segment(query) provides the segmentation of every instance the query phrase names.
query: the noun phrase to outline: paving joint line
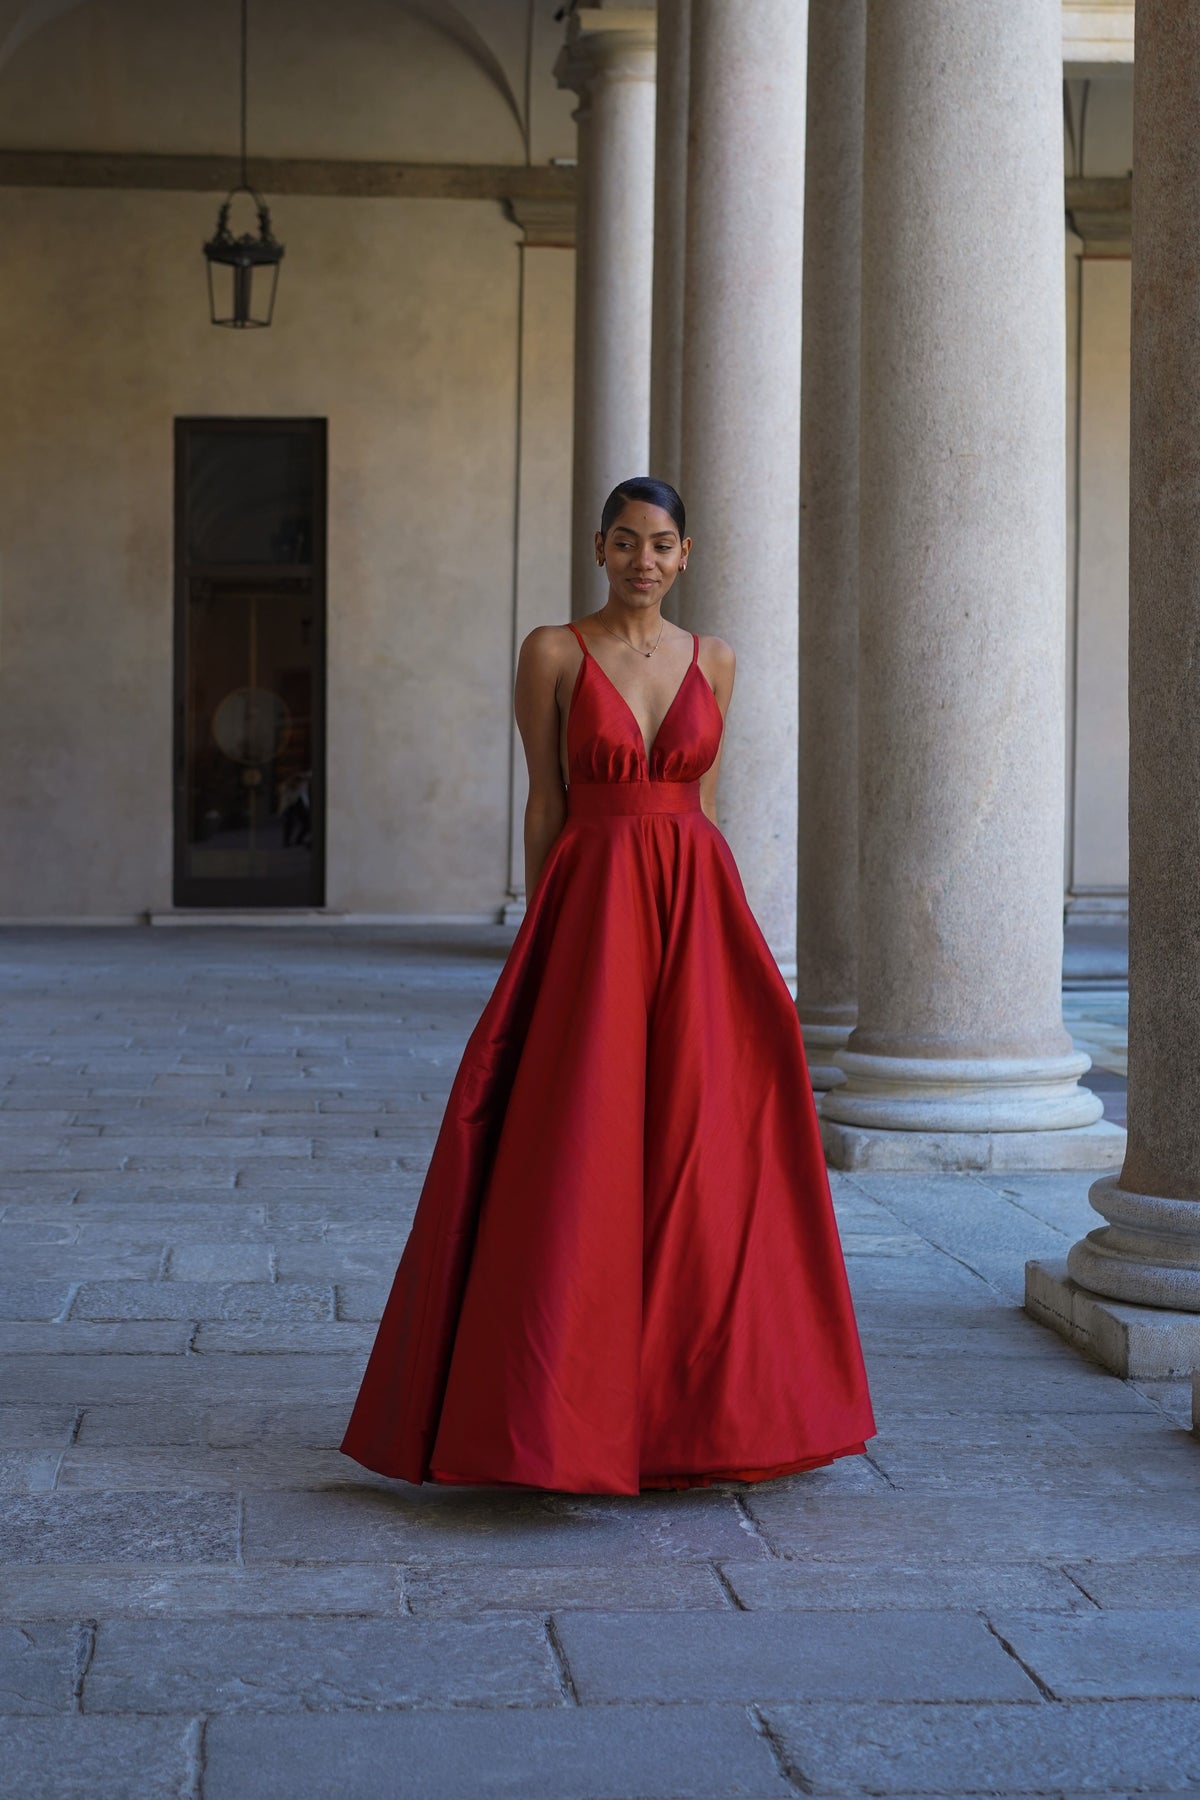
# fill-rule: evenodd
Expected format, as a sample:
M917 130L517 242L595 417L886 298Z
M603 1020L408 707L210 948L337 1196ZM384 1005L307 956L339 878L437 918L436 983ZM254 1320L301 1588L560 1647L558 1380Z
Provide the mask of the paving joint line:
M1089 1602L1098 1612L1103 1610L1100 1604L1079 1579L1071 1571L1065 1564L1054 1564L1057 1569Z
M186 1740L186 1766L184 1794L187 1800L201 1800L204 1787L206 1768L206 1744L208 1717L202 1716L192 1721L188 1728Z
M890 1490L894 1492L902 1491L896 1482L890 1477L886 1471L875 1459L869 1451L864 1451L863 1455L866 1462L879 1476Z
M757 1705L752 1705L748 1710L754 1730L766 1745L780 1778L792 1792L801 1795L811 1795L817 1791L788 1754L785 1743L763 1710Z
M78 1296L82 1283L77 1282L69 1284L67 1296L63 1306L51 1322L55 1324L62 1324L67 1322L72 1308Z
M1043 1699L1055 1704L1059 1704L1059 1697L1025 1660L1020 1655L1012 1644L1000 1631L986 1613L981 1612L980 1616L989 1632L1023 1672L1039 1692Z
M745 1612L749 1610L734 1587L723 1567L715 1560L711 1560L707 1565L711 1571L717 1584L731 1609L740 1612Z
M554 1616L548 1613L543 1620L543 1627L564 1703L578 1708L581 1704L580 1698L565 1649L560 1637Z
M779 1560L781 1554L753 1512L744 1496L737 1494L733 1496L735 1510L738 1515L741 1528L764 1548L770 1558Z
M418 1617L413 1605L409 1589L407 1570L403 1565L392 1565L393 1578L397 1591L399 1603L399 1611L402 1616L413 1617Z
M95 1654L97 1631L97 1621L80 1621L75 1649L72 1694L73 1711L78 1714L82 1712L83 1687Z

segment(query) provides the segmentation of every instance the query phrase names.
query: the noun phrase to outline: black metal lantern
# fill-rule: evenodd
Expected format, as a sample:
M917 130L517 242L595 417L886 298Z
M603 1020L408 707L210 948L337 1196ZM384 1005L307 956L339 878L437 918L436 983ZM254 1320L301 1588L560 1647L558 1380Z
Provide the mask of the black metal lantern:
M285 250L273 235L269 210L261 195L247 181L247 22L248 0L241 1L241 179L221 204L214 234L203 246L207 266L211 323L232 328L266 328L272 320L280 264ZM258 230L235 235L229 222L234 199L243 194L249 196L257 210Z
M280 264L285 248L273 236L268 206L257 192L244 183L233 189L220 207L215 235L203 245L207 266L212 324L237 328L265 328L271 325ZM236 236L229 225L232 201L241 193L249 194L258 210L258 233L248 231Z

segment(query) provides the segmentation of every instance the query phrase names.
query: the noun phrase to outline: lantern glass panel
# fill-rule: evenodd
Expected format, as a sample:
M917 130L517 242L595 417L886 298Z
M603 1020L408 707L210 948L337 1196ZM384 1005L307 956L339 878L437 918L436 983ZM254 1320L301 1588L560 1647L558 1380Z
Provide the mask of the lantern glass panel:
M262 328L271 325L279 270L277 263L256 263L245 260L217 261L210 257L208 263L211 323L238 328Z

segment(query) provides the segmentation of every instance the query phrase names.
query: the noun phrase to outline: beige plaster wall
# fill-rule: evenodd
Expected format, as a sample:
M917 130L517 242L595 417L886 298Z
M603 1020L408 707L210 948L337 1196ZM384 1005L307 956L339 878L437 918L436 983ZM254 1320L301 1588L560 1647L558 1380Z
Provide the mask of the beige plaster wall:
M573 336L575 255L558 247L532 246L524 250L519 489L515 573L514 655L526 633L539 625L564 622L570 613L569 580L572 471L570 453L573 405ZM524 810L529 789L522 741L513 721L511 733L510 895L524 895Z
M1083 260L1080 267L1079 450L1078 573L1075 628L1075 750L1070 885L1075 894L1125 888L1128 880L1127 811L1128 765L1127 652L1128 604L1130 264L1122 259Z
M526 252L526 405L518 432L521 234L495 203L283 198L274 205L276 229L288 247L274 327L241 337L208 324L200 244L214 226L217 194L0 189L0 690L0 917L124 917L171 906L172 422L179 414L319 415L330 423L327 906L363 914L494 914L510 886L515 781L510 713L513 645L519 622L566 614L572 253ZM573 99L554 83L555 0L340 0L254 0L250 47L250 152L275 156L518 163L574 153ZM237 5L161 0L0 0L0 147L89 151L233 152L237 139Z
M238 335L208 325L199 244L210 223L211 198L169 194L0 190L0 230L7 247L0 296L0 596L0 916L125 915L171 904L172 419L185 413L323 415L330 421L328 905L368 913L462 913L498 908L508 887L519 256L517 231L491 203L288 199L277 220L288 247L274 328ZM551 534L525 541L534 587L566 613L566 545ZM540 353L562 361L571 331L569 284L558 281L539 298ZM548 408L530 426L560 436L540 452L544 465L570 460L561 409Z
M1068 372L1068 729L1066 887L1071 907L1121 905L1127 888L1128 711L1127 707L1130 277L1127 243L1099 240L1090 250L1069 231L1066 240ZM1068 99L1073 126L1066 143L1068 173L1091 177L1120 177L1129 173L1132 157L1132 83L1127 67L1070 81Z

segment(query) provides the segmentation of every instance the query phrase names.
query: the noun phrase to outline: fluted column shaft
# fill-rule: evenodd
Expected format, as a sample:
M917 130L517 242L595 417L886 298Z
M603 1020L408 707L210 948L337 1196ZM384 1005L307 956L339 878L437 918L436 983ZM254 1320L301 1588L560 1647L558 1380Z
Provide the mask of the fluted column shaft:
M754 909L777 959L791 966L795 942L799 417L806 6L803 0L692 0L682 452L683 490L696 547L679 587L678 617L688 628L725 637L738 654L737 686L725 729L719 812Z
M603 603L604 593L592 542L605 496L621 480L647 472L649 449L650 354L653 251L655 103L655 19L652 11L632 8L581 7L571 15L567 41L556 68L559 83L578 92L579 213L577 235L576 336L572 525L572 612L580 617Z
M799 828L797 954L797 1000L814 1088L828 1088L844 1078L830 1059L846 1042L856 1017L857 953L857 761L860 275L865 0L809 0L807 132L805 188L800 503L799 712Z
M1067 1268L1081 1287L1121 1300L1200 1313L1200 690L1196 673L1200 636L1200 239L1195 226L1200 207L1200 12L1165 0L1139 0L1135 29L1132 299L1130 575L1130 934L1127 1156L1119 1177L1095 1184L1091 1203L1110 1223L1071 1249Z
M1076 1083L1088 1060L1073 1051L1061 1018L1064 701L1064 328L1062 302L1061 16L1056 0L868 0L863 207L859 734L860 881L858 1026L836 1060L848 1078L821 1101L825 1119L886 1132L1003 1134L1090 1125L1101 1102ZM831 1155L847 1143L834 1131Z
M684 326L684 303L687 218L688 109L691 19L691 0L658 0L657 41L654 255L652 327L652 376L650 418L650 470L657 478L681 485L680 448Z

